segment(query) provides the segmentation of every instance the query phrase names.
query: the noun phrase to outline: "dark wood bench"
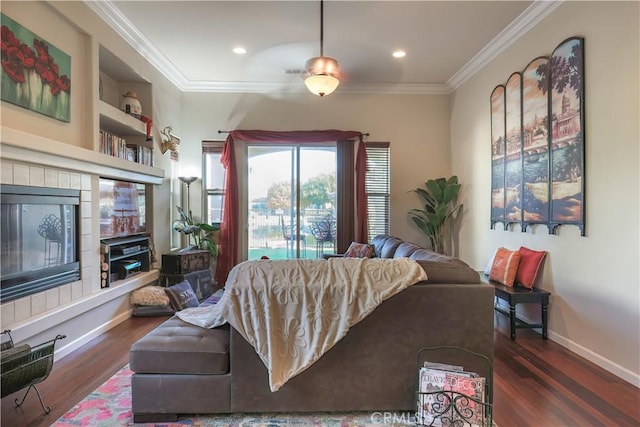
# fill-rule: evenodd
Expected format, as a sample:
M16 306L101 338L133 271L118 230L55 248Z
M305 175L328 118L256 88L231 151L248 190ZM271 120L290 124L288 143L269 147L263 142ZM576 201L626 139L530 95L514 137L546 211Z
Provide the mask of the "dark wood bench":
M505 311L496 304L493 308L498 312L509 317L510 321L510 334L511 340L516 340L516 328L535 329L542 329L542 339L548 339L548 331L547 327L548 319L548 307L550 292L536 288L530 289L518 286L509 287L489 279L489 278L480 271L480 276L483 281L494 286L495 290L495 297L501 299L509 304L509 312ZM521 319L516 316L516 306L520 303L539 303L541 306L541 323L529 323Z

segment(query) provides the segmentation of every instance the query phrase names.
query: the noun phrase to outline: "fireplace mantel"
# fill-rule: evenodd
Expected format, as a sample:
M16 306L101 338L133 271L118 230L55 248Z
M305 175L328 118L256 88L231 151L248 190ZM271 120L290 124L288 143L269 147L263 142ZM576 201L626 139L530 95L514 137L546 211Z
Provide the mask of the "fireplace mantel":
M2 158L12 160L39 164L50 167L57 167L84 173L99 175L105 177L122 179L150 184L162 184L164 173L163 169L143 165L67 144L48 138L9 128L3 128L0 146Z

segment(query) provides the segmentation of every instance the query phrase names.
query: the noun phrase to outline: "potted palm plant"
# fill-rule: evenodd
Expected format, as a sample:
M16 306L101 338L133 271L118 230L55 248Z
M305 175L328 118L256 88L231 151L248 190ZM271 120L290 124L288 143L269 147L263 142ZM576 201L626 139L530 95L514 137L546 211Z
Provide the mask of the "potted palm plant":
M463 205L458 203L457 199L461 186L458 182L458 177L454 175L448 178L429 179L425 184L425 188L418 188L413 192L416 192L424 204L424 209L413 209L408 212L414 222L428 238L431 245L432 250L444 254L445 252L445 241L450 238L451 222L455 220Z
M180 251L184 251L194 249L199 249L208 250L212 258L218 255L218 248L213 236L214 232L219 230L219 226L205 223L194 223L191 210L188 214L181 208L177 207L178 211L180 215L180 219L173 221L173 229L188 236L193 236L194 241L194 245L189 245Z

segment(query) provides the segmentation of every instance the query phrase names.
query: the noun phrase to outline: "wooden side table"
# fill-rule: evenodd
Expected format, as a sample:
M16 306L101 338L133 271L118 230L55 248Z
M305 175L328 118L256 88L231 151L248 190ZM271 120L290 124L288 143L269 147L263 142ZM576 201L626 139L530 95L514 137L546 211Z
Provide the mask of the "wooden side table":
M536 288L530 289L518 286L510 287L491 280L481 272L480 275L483 281L494 286L495 292L495 297L506 301L509 305L509 312L505 311L496 304L493 308L498 312L509 317L510 321L510 336L511 340L515 340L516 336L516 329L520 328L531 329L541 329L543 340L548 339L548 307L550 292ZM517 317L516 312L516 306L520 303L539 303L541 308L541 323L529 323Z

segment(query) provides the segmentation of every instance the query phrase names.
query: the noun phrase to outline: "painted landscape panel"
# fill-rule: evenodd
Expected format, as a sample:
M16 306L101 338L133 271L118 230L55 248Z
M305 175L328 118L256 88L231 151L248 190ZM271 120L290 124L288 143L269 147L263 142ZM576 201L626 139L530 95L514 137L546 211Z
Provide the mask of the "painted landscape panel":
M491 102L492 162L491 187L492 188L491 201L491 226L493 227L496 222L503 222L505 219L505 152L506 148L505 139L505 85L500 85L494 88L490 98Z
M583 173L584 169L583 94L583 40L579 38L570 38L559 45L552 54L550 65L551 121L552 136L551 141L551 221L555 224L572 223L583 227L584 193Z
M523 200L524 220L525 224L547 223L549 218L549 162L548 149L549 141L548 108L549 104L547 71L549 59L545 57L539 57L530 62L523 72L523 182Z
M522 159L521 155L523 146L522 141L521 122L522 94L521 90L522 76L520 73L514 73L509 78L506 85L506 149L505 172L505 217L506 223L521 223L522 219Z

